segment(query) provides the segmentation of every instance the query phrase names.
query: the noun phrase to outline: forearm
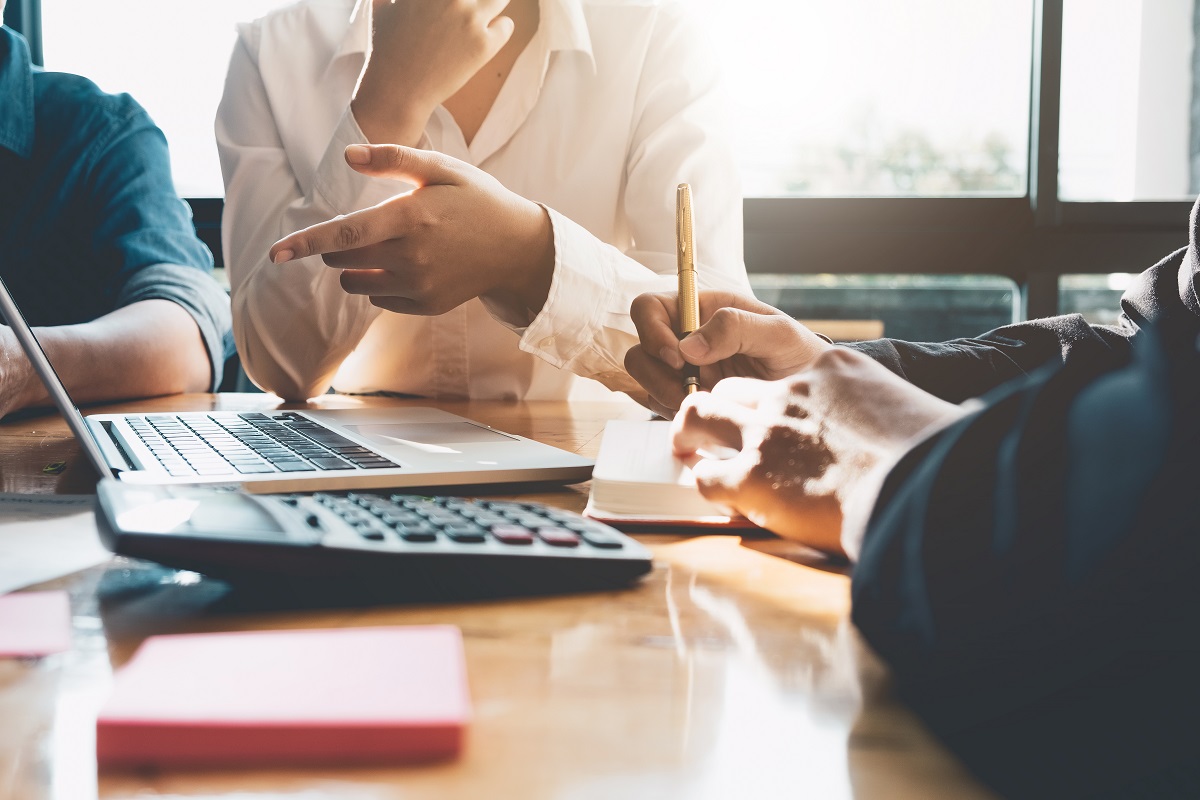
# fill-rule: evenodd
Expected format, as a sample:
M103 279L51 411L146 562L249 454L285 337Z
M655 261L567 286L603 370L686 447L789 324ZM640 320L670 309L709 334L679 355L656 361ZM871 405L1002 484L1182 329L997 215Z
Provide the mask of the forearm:
M212 369L207 351L196 323L188 312L174 302L163 300L146 300L123 307L93 321L79 324L34 329L38 340L73 399L80 403L210 390ZM10 400L5 411L49 405L49 395L23 355L10 359L5 379ZM14 338L5 348L11 353L16 342Z
M987 409L909 454L888 479L869 526L853 582L854 622L891 668L901 693L973 768L1014 796L1035 796L1022 780L1034 779L1037 796L1065 796L1065 789L1045 784L1046 775L1073 775L1062 784L1082 796L1082 775L1099 785L1115 785L1105 773L1139 766L1134 751L1173 760L1179 740L1171 733L1158 743L1148 737L1165 731L1194 730L1195 703L1185 703L1198 655L1194 622L1200 603L1195 576L1200 557L1195 529L1198 426L1194 412L1200 393L1195 353L1183 358L1140 358L1134 365L1091 380L1086 370L1035 376L992 400ZM1194 763L1194 736L1183 750Z
M867 355L920 388L950 403L984 395L1011 380L1023 377L1047 364L1077 364L1089 368L1111 367L1122 362L1129 355L1129 338L1116 330L1090 325L1079 315L1068 315L1015 324L997 329L974 338L932 343L920 343L886 339L853 343L845 345Z
M1142 355L1135 364L1097 378L1097 370L1076 368L1038 374L1008 388L983 411L905 456L888 478L870 520L855 581L855 620L905 681L933 682L952 674L970 676L970 661L1059 645L1107 628L1104 559L1119 548L1142 554L1120 568L1127 582L1157 538L1171 534L1166 506L1190 496L1152 498L1150 487L1178 471L1166 468L1173 445L1194 463L1196 426L1190 411L1196 401L1196 380L1184 370L1171 387L1160 354ZM1047 602L1064 609L1068 586L1073 596L1092 600L1072 607L1074 615L1046 615Z

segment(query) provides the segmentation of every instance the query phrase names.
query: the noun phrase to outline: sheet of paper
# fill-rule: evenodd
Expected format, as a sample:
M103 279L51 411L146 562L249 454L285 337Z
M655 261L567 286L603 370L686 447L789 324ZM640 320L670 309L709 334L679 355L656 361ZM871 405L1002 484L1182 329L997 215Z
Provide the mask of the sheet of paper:
M71 622L68 594L62 591L11 594L0 598L0 657L19 657L42 656L69 650L71 641Z
M108 560L112 556L100 543L93 514L94 497L67 495L21 495L0 493L0 594L70 574Z

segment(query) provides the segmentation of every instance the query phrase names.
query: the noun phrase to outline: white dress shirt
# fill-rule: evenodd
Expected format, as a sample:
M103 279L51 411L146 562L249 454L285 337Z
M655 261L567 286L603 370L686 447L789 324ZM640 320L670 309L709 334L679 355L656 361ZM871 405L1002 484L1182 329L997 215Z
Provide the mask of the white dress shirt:
M280 266L269 262L267 250L281 236L335 216L372 206L410 187L393 181L362 176L344 164L344 147L366 141L349 108L370 42L368 0L307 0L240 27L215 127L226 189L222 239L231 282L235 338L244 368L257 385L289 397L321 394L331 385L343 393L385 391L426 396L501 399L566 399L578 374L620 391L637 387L623 369L624 352L638 340L628 312L633 298L645 291L672 291L676 285L675 188L681 181L692 184L697 225L696 253L701 286L750 293L742 252L742 199L713 58L677 2L651 0L542 0L539 30L520 57L470 145L450 114L439 106L427 124L421 147L446 153L491 173L509 189L546 207L552 222L555 264L548 300L532 322L476 299L435 318L385 312L340 288L339 273L316 256Z

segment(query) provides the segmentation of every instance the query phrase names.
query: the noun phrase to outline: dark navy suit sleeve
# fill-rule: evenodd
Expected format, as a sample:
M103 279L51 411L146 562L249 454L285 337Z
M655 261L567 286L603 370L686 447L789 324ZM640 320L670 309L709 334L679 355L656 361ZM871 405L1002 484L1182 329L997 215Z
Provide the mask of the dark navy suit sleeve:
M913 450L892 470L876 503L853 579L853 619L870 644L890 664L899 690L970 767L1006 794L1023 797L1128 796L1200 796L1200 724L1200 469L1200 365L1193 326L1188 339L1142 335L1131 362L1107 373L1082 362L1028 376L984 399L986 407Z
M211 361L213 389L220 383L231 325L228 296L212 277L213 257L195 234L188 205L177 196L171 176L167 144L160 130L131 98L124 94L113 99L121 124L110 127L110 136L95 143L87 181L93 217L93 246L100 262L118 265L107 286L115 308L150 299L167 299L183 307L194 318Z
M1003 327L977 337L934 343L918 343L887 339L848 344L929 393L954 403L985 394L1010 380L1021 377L1046 364L1082 361L1094 364L1112 363L1127 354L1131 331L1091 325L1079 314L1030 321Z

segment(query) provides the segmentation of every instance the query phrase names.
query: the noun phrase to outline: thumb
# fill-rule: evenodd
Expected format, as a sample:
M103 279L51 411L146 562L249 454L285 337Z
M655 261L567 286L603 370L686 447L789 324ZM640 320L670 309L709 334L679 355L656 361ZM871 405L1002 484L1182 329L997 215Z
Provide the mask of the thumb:
M766 315L723 306L715 312L703 325L680 342L679 347L681 353L690 363L700 366L710 365L739 354L751 357L763 357L777 353L790 328L790 319L779 315Z
M459 183L463 162L438 152L390 144L357 144L348 146L345 151L345 159L351 167L362 174L407 182L420 186Z

